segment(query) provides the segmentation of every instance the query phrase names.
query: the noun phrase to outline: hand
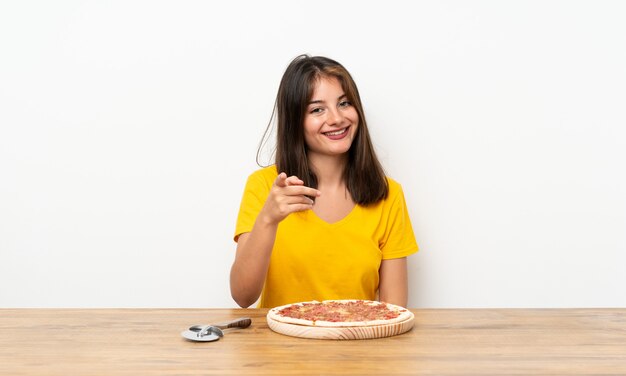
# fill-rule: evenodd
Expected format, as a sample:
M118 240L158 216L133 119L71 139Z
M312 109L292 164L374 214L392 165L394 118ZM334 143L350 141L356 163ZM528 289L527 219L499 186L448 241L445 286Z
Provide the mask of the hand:
M265 220L267 224L278 224L290 214L297 211L303 211L312 209L314 201L306 196L316 197L320 197L320 192L316 189L304 186L304 182L294 175L289 177L282 171L277 177L271 188L269 195L259 216Z

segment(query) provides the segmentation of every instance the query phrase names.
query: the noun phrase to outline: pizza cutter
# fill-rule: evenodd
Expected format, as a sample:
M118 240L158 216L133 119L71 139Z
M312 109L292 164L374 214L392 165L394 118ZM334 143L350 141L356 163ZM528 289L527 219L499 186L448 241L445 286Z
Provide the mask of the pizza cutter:
M209 326L208 330L198 331L200 330L191 330L191 328L180 333L186 339L193 341L206 342L215 341L219 339L223 334L220 329L219 334L212 330L210 326Z
M222 329L235 328L245 328L251 325L251 318L239 318L228 322L212 325L196 325L192 326L187 330L182 332L181 335L185 338L194 341L200 341L205 342L218 340L219 338L224 336Z

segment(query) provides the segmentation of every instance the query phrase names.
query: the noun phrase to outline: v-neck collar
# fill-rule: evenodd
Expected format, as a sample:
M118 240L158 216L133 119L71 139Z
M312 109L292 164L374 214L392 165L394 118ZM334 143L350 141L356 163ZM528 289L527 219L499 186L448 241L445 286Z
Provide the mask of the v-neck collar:
M324 220L320 217L312 210L308 210L304 213L313 220L322 224L327 227L337 227L347 222L357 214L355 214L359 209L359 205L355 204L354 206L348 214L339 220L331 223Z

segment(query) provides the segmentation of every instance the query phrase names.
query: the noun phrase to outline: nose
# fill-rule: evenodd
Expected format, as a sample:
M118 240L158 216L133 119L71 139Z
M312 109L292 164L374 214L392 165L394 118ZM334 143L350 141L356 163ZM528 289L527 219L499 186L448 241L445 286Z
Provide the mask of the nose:
M327 113L328 114L327 119L327 121L328 125L337 126L341 125L343 121L343 115L340 111L339 109L329 109Z

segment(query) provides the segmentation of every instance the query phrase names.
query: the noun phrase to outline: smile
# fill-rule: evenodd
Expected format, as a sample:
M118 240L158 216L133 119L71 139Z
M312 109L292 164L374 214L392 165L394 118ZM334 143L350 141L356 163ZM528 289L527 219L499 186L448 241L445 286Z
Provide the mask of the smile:
M340 130L328 132L323 132L324 135L332 137L335 136L335 137L338 136L342 135L346 133L349 127L347 127Z

